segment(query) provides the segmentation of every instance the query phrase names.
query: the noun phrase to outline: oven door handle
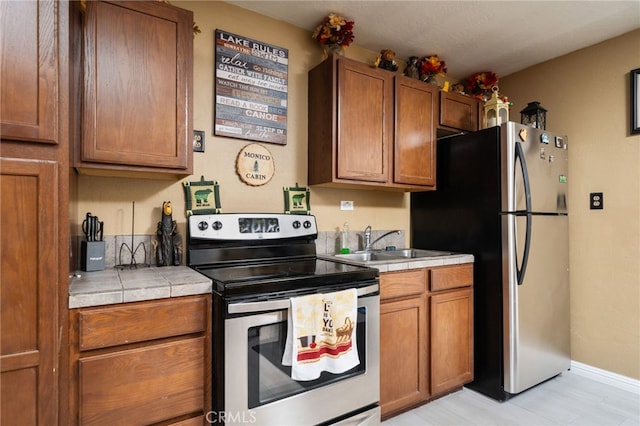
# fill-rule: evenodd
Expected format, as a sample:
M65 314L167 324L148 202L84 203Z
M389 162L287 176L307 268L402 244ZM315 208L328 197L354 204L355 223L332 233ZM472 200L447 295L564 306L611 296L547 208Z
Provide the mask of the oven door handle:
M290 299L279 299L275 300L270 300L257 302L235 303L228 304L228 314L237 314L248 313L263 312L277 310L289 309L291 305ZM371 295L379 292L379 285L377 283L369 286L363 287L357 289L357 296L360 297Z

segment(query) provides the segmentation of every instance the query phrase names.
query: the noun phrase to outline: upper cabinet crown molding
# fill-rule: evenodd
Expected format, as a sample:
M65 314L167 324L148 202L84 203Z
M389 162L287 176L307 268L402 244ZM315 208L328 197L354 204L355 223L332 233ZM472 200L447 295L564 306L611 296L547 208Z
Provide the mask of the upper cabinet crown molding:
M184 176L192 173L193 110L193 12L155 1L143 2L88 1L83 23L83 61L82 134L80 146L75 155L75 166L88 173L93 169L144 172L156 172Z

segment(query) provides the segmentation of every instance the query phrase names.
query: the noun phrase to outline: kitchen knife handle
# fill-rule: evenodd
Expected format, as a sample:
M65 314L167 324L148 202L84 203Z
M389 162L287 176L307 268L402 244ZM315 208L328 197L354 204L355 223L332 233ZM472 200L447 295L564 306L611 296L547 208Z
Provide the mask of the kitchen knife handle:
M82 223L82 230L84 234L87 241L91 241L92 235L92 222L93 222L92 218L92 214L88 211L85 216L85 220Z
M91 217L88 223L88 232L87 241L92 242L94 237L94 231L95 227L93 218Z
M93 233L92 238L93 236L93 241L98 241L99 227L99 223L98 218L99 217L95 216L93 218L94 223L93 226Z

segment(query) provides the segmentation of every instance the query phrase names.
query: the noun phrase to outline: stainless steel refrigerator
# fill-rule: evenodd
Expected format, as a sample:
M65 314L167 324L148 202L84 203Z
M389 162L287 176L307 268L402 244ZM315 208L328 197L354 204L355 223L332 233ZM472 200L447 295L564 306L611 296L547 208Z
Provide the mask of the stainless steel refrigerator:
M568 177L567 137L511 122L468 134L439 139L437 143L437 191L411 194L411 245L417 248L446 250L469 253L475 256L474 273L474 381L467 386L497 400L505 400L570 368L569 262L567 189Z

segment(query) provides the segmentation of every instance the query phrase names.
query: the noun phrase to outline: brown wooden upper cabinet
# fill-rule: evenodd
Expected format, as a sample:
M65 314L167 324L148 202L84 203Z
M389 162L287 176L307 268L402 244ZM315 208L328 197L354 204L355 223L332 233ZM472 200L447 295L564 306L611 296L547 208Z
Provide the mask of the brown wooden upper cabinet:
M440 91L440 125L441 127L464 131L476 131L479 129L480 117L482 106L482 101L459 93Z
M308 138L309 184L336 187L348 187L366 189L391 189L405 191L416 191L433 189L435 185L435 129L433 125L436 106L437 87L411 79L352 60L334 55L321 63L309 72L309 121Z
M61 95L59 85L59 72L57 8L62 6L57 2L49 0L34 2L0 2L0 11L2 34L0 39L1 47L0 97L1 101L1 138L5 139L58 144L59 106L58 100Z
M75 167L146 172L161 172L182 176L192 174L192 151L193 129L192 121L193 53L193 12L155 1L141 2L93 1L86 3L82 32L84 53L83 76L84 81L81 146L75 157Z

